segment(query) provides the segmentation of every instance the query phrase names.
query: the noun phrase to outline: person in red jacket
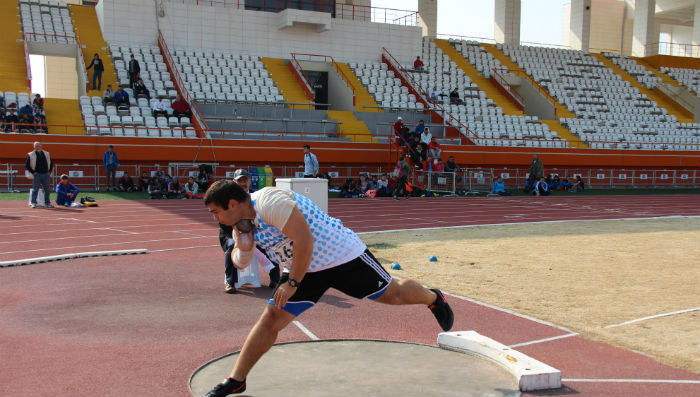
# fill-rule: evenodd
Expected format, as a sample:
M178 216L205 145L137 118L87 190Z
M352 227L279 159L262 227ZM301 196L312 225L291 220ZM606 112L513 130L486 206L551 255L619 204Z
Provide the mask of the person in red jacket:
M170 105L173 110L173 116L178 118L182 117L186 117L191 118L191 112L189 104L177 94L176 100Z
M416 60L414 62L414 70L422 73L424 70L424 63L421 61L420 56L417 56Z

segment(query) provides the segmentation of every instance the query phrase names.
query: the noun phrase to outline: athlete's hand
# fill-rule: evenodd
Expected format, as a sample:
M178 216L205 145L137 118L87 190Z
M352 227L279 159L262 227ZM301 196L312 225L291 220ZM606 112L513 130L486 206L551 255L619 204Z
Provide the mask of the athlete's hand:
M288 282L283 282L277 289L273 298L273 300L275 307L280 309L287 303L288 299L293 296L297 289L296 287L292 287Z
M255 242L252 230L250 233L240 233L236 227L233 227L233 237L235 241L235 244L237 248L244 251L248 251L252 250L255 246Z

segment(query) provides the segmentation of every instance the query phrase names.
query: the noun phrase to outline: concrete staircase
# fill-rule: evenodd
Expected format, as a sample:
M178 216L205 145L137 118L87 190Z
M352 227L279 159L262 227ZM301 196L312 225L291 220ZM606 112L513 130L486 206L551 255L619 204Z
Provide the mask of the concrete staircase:
M18 1L0 1L0 55L0 91L25 92L30 92L26 76L25 60L21 29L21 21L19 15Z
M354 88L355 96L355 110L362 112L383 112L383 109L376 108L379 106L354 73L346 63L336 63L338 67L343 73L341 74L349 85Z
M73 22L75 33L83 46L83 56L87 67L93 58L96 52L103 62L105 70L102 75L102 83L101 90L91 90L92 74L92 69L88 71L88 86L90 89L87 94L90 96L102 96L107 84L111 84L115 91L118 84L118 79L114 67L113 61L109 52L107 44L103 38L101 30L94 7L88 6L70 5L69 8Z
M273 58L265 58L260 59L274 81L281 94L288 103L311 103L306 94L296 79L283 59ZM295 106L295 108L306 109L312 109L312 106Z
M362 121L357 119L352 111L347 111L329 110L327 113L329 119L333 119L342 122L341 131L341 137L348 138L353 142L376 142L366 124Z
M49 125L48 134L71 135L85 135L84 123L80 109L78 100L68 99L44 98L44 104L47 121Z
M496 88L493 83L479 73L477 69L462 56L447 40L435 39L434 41L437 47L441 49L445 55L447 55L471 80L473 82L478 85L481 90L486 94L487 98L492 99L497 106L501 107L505 115L514 115L525 116L524 112L517 108L516 105Z
M629 82L632 86L637 88L641 93L646 95L651 100L655 102L659 107L667 110L668 114L675 115L679 122L688 123L693 123L693 116L679 105L654 91L649 89L603 55L601 54L590 54L600 61L607 67L611 69L624 80Z

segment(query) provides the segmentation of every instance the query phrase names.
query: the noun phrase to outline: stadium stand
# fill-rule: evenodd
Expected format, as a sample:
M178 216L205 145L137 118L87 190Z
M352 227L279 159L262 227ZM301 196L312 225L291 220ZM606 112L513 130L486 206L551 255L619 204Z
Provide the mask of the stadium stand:
M592 143L591 147L605 149L697 150L697 146L690 145L700 143L696 135L700 127L697 123L679 123L675 115L669 115L667 110L660 107L628 82L623 79L595 57L580 51L538 47L507 45L500 44L496 46L509 56L544 88L576 114L579 118L567 118L559 121L565 125L575 134Z
M661 72L666 74L672 78L692 91L696 95L700 95L700 70L696 69L679 68L667 67L662 67Z
M661 79L652 72L648 70L642 65L639 64L628 56L616 53L605 52L602 54L609 59L648 88L653 89L657 84L661 83Z
M70 13L67 4L63 2L43 0L20 0L20 13L23 31L33 41L71 44L75 44L74 29Z
M113 44L109 46L111 58L113 60L119 83L122 87L129 87L130 83L128 71L128 63L132 54L134 55L134 59L138 61L141 69L140 76L153 99L162 96L168 98L173 99L178 95L160 50L157 46L133 46ZM133 96L131 91L129 97Z

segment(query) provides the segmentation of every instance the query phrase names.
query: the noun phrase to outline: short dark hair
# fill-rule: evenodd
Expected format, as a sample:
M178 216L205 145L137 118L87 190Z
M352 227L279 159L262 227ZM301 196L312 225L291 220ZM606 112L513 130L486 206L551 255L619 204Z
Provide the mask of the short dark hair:
M207 190L205 194L204 201L205 207L212 203L213 203L219 206L224 210L228 209L228 204L231 199L233 199L240 203L246 201L249 197L248 193L236 183L232 181L222 179L212 184Z
M304 147L302 148L306 148L310 149L310 145L306 144L302 146Z

